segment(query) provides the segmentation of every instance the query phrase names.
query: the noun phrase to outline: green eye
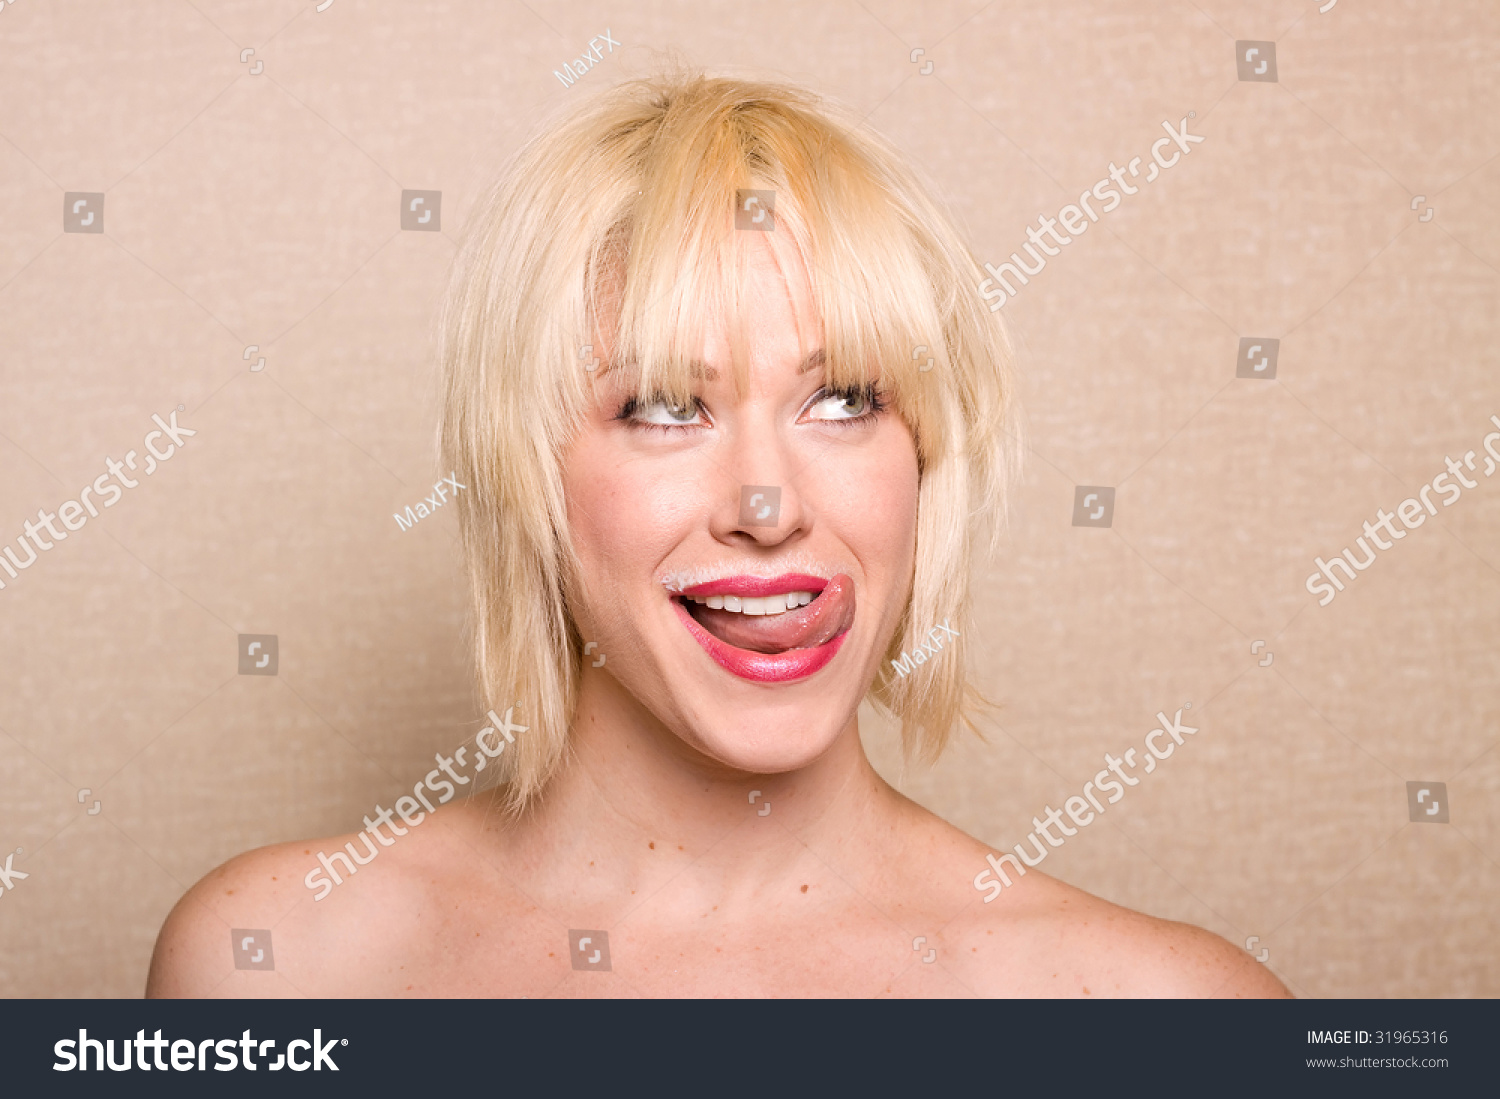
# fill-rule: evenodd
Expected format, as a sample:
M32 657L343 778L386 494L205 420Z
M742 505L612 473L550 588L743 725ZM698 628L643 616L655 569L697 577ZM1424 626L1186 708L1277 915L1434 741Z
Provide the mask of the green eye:
M859 419L879 410L879 405L872 392L868 388L826 395L816 400L808 411L808 417L814 420L835 421Z
M660 426L679 426L694 425L699 419L701 407L696 401L685 404L676 404L659 398L654 400L642 401L631 410L630 417L638 422Z
M866 393L862 392L846 395L841 398L841 410L850 416L863 415L868 409L869 402Z

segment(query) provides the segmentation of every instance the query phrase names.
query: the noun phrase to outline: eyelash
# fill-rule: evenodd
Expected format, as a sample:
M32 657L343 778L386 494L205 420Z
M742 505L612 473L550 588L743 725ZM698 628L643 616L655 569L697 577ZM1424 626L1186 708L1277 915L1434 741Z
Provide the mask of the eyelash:
M825 400L832 398L841 398L847 400L857 397L863 397L869 406L866 412L858 416L840 420L820 421L824 423L847 426L861 424L872 420L887 409L887 405L876 384L872 382L862 387L852 387L837 391L822 389L808 402L806 408L810 408ZM670 432L704 426L692 424L673 425L648 423L633 419L644 403L637 397L631 397L625 401L613 419L624 422L632 428ZM664 396L660 395L644 402L646 406L667 400ZM705 410L699 398L693 398L693 405L700 414Z

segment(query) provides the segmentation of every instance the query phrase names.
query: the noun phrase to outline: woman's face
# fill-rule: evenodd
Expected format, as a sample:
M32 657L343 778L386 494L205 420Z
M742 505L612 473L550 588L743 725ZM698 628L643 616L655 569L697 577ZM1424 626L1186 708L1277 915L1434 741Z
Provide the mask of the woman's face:
M755 234L746 289L750 360L747 391L736 394L726 328L716 320L702 350L693 406L675 407L634 391L621 370L596 380L594 407L564 460L564 484L583 593L572 610L585 640L598 643L584 662L585 692L591 676L611 676L673 734L724 765L758 774L801 768L824 752L851 721L898 623L913 575L918 478L915 442L905 422L872 390L835 393L824 390L821 331L801 263L762 234Z

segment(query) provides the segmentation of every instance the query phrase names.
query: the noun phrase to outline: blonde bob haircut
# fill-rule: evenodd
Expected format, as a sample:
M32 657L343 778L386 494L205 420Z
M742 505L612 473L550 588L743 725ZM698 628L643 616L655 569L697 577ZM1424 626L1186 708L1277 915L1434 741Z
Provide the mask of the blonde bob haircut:
M530 139L471 217L446 299L440 337L445 399L439 436L444 465L469 487L456 494L462 543L472 588L478 686L492 709L515 705L520 732L503 757L507 810L518 813L539 793L564 757L582 668L582 639L567 607L578 582L562 485L562 457L590 405L593 379L610 370L626 370L641 391L687 402L709 317L732 318L731 355L737 384L744 385L746 356L741 299L748 233L735 228L738 190L774 191L773 230L805 266L822 329L826 384L834 391L875 383L914 435L920 469L914 576L906 607L870 692L874 703L901 721L904 756L932 762L982 699L967 681L963 649L919 663L922 641L944 622L966 637L971 549L993 543L1015 458L1008 338L977 292L984 274L954 227L892 145L863 128L850 113L796 87L683 72L632 81L600 93Z

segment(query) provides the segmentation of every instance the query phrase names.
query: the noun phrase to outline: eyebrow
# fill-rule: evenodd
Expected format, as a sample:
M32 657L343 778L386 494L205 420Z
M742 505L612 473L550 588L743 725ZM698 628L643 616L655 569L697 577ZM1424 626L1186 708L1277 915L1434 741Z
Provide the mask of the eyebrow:
M796 371L800 375L824 367L826 363L826 350L821 348L806 356L798 366ZM696 359L690 361L689 366L691 374L694 378L701 378L711 381L716 381L719 375L717 370Z

